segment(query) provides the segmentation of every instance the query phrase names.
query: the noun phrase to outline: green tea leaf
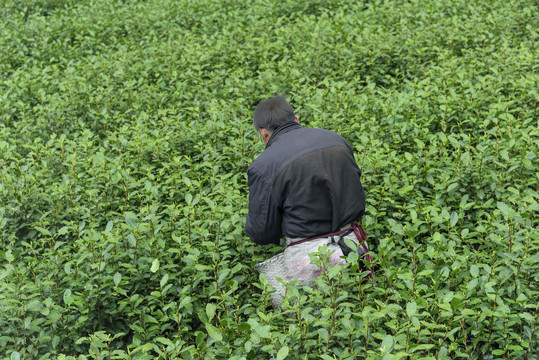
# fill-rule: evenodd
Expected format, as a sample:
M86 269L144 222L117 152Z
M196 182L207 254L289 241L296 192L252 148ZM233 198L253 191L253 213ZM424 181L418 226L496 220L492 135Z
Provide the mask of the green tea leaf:
M392 226L391 230L396 233L400 235L404 235L403 227L402 224L398 223L396 223Z
M216 307L214 304L210 303L209 302L206 306L206 313L209 321L211 321L215 315Z
M207 332L210 337L216 341L222 341L223 339L222 335L219 329L212 325L208 323L205 324L205 325Z
M69 227L65 226L64 226L58 230L57 234L60 235L64 235L68 233L69 229Z
M471 280L470 281L468 284L468 291L471 291L475 289L475 288L478 284L478 280L479 279L475 278Z
M133 229L137 229L138 225L138 221L137 217L134 213L130 212L126 212L125 217L125 221L128 226Z
M509 216L510 210L509 206L502 202L497 202L497 206L500 211L501 212L503 216L507 218Z
M450 223L453 227L457 224L459 216L458 215L456 212L453 212L451 215L450 219Z
M159 337L158 337L154 339L156 340L156 341L161 343L162 344L172 347L174 347L174 343L168 339L167 338Z
M184 297L181 301L179 305L179 309L181 309L185 307L186 305L191 303L192 298L189 296L185 296L187 297Z
M417 308L417 304L414 302L408 302L406 306L406 312L409 318L410 316L410 318L414 315L415 315Z
M479 268L475 264L470 266L470 274L475 278L477 278L479 275Z
M390 335L388 335L384 337L384 338L381 345L381 349L383 349L383 352L388 353L389 353L392 351L394 342L394 338Z
M269 326L267 325L260 325L257 321L253 319L249 319L248 322L251 326L251 327L257 334L259 336L262 338L269 338L270 336Z
M159 269L160 263L158 259L156 259L158 258L154 259L151 266L150 271L153 273L157 272Z
M70 289L66 289L64 292L63 297L64 303L67 305L69 305L73 303L73 301L72 294Z
M169 277L168 273L165 273L160 281L160 287L162 288L167 284Z
M449 193L453 192L459 185L458 183L453 183L448 186L447 191Z
M288 355L289 353L289 349L287 345L285 345L278 351L277 356L277 360L281 360L285 359Z
M42 227L37 226L33 227L41 233L41 234L45 235L50 236L52 235L49 230L46 229Z

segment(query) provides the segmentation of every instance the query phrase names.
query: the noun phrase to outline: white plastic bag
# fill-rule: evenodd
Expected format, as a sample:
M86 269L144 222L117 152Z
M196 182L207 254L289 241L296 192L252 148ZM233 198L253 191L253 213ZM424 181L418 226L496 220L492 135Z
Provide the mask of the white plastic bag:
M313 278L320 276L322 270L317 266L312 264L309 255L310 253L317 252L320 246L327 244L327 252L333 252L330 257L330 266L339 265L345 265L345 260L340 256L343 256L342 250L333 237L325 237L307 241L293 246L288 246L289 245L302 239L297 239L287 238L287 245L284 251L276 255L269 259L257 264L256 268L260 273L265 274L269 285L277 290L271 294L272 301L274 308L280 308L281 303L286 291L285 285L276 279L279 278L286 282L294 280L298 280L298 285L308 285L310 286L314 284ZM357 243L356 235L353 232L346 237Z

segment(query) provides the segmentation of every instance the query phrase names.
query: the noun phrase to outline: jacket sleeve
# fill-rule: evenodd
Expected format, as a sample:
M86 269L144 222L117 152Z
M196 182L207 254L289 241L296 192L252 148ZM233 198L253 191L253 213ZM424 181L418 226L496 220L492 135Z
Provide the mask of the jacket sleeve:
M248 172L249 200L249 209L246 221L246 235L254 242L261 245L272 244L279 244L280 238L282 234L281 229L281 222L282 218L281 209L277 194L272 193L271 185L267 183L266 179L254 169L250 168Z

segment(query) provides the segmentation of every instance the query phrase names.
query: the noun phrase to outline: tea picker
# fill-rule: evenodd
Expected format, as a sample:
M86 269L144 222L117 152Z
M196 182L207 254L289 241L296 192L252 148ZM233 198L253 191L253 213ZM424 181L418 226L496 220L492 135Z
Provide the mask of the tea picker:
M308 128L301 125L291 106L284 98L277 97L261 102L255 109L253 123L266 145L265 149L248 168L249 209L246 221L246 234L257 244L278 244L283 234L286 240L286 246L283 252L257 265L258 271L266 275L269 284L277 290L272 295L272 304L279 308L285 291L284 285L275 279L280 278L285 281L299 280L299 285L312 285L314 278L320 275L321 270L310 261L309 254L318 251L319 247L326 245L328 251L333 252L329 258L330 266L344 263L343 255L347 255L351 250L345 243L345 237L358 244L358 251L368 263L372 262L366 241L367 236L357 222L365 212L365 194L360 180L361 171L356 163L349 143L340 135L325 129Z

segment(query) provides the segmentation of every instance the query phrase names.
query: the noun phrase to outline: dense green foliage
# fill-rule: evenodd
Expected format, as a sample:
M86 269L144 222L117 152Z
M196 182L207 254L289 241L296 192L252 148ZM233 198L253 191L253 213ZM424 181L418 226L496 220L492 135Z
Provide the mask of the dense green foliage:
M538 220L539 6L535 0L509 1L285 1L99 0L3 0L0 13L0 359L88 358L281 359L399 359L508 358L539 359L539 250ZM267 287L252 266L282 249L255 246L243 235L247 201L246 167L264 149L250 123L255 104L275 94L287 94L303 125L331 129L347 138L356 152L368 200L367 213L363 221L377 266L375 287L355 267L334 268L319 279L316 289L290 289L287 310L281 313L270 308Z

